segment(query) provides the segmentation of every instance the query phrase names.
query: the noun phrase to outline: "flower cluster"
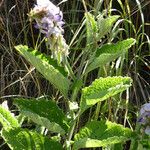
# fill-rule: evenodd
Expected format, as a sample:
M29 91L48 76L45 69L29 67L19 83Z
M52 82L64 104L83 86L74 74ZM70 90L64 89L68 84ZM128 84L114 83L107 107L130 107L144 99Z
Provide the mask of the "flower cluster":
M35 27L39 29L40 29L41 33L45 34L46 38L47 38L47 42L50 47L50 48L52 51L53 58L59 59L59 62L61 62L63 58L63 56L67 56L68 54L68 45L67 45L65 40L63 37L63 33L64 31L62 27L64 24L63 19L63 15L59 7L55 6L53 3L48 0L37 0L37 4L31 11L29 15L30 17L36 21L36 23Z
M31 13L32 18L34 18L37 24L36 23L36 28L39 28L43 34L44 33L47 37L54 35L52 36L58 36L63 33L62 25L65 23L62 21L63 17L63 15L59 8L59 7L56 6L48 0L38 0L37 2L37 6L36 4L35 7L31 10L30 15Z
M146 134L149 135L150 135L150 103L147 103L145 104L141 107L140 114L138 121L144 128Z

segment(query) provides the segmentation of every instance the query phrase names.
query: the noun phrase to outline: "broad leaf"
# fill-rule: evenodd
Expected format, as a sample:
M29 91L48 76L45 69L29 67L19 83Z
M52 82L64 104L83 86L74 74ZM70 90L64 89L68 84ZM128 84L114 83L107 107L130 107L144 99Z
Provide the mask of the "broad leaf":
M103 15L99 15L98 18L97 22L98 26L98 38L99 40L104 36L110 32L114 24L118 19L120 16L116 15L107 17L108 18L104 18Z
M64 114L60 108L56 105L56 103L51 100L45 100L44 98L38 99L40 100L32 99L28 99L18 98L20 99L15 99L15 104L19 107L22 114L28 117L33 121L38 124L45 127L51 131L63 134L64 134L66 130L67 132L68 126L66 122L66 118Z
M62 147L60 143L56 141L48 139L48 138L41 135L35 132L28 131L27 129L15 128L7 131L6 130L2 130L2 136L7 144L8 144L11 149L16 150L62 150Z
M27 46L19 45L15 47L19 52L22 55L40 72L44 77L48 80L58 89L67 97L68 89L69 91L69 86L70 82L69 81L65 76L66 74L63 68L57 65L57 62L41 53L36 50L29 49Z
M80 148L100 147L106 146L118 143L123 142L132 138L136 136L134 132L132 132L129 128L125 128L121 125L107 121L93 121L89 123L79 131L80 132L75 135L75 142L73 146L73 149L76 150Z
M97 79L88 87L83 88L82 93L81 101L80 105L81 113L90 107L101 101L106 100L106 99L115 95L125 90L129 87L131 86L131 78L127 77L124 77L118 76L116 77L111 77L101 78Z
M19 124L17 120L10 111L6 109L1 106L0 107L0 122L3 126L3 128L18 127L19 127Z
M97 67L101 67L106 64L112 61L120 56L124 53L127 52L127 51L131 46L135 44L135 40L131 38L117 43L115 44L106 44L100 48L97 49L96 53L97 54L91 57L92 58L91 62L92 61L87 68L86 73L87 73L97 68Z

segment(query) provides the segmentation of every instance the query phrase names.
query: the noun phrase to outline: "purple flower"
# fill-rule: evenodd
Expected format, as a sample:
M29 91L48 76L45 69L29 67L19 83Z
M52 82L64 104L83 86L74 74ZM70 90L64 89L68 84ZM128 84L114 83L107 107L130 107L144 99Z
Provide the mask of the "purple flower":
M147 124L150 118L150 112L145 112L141 114L139 118L138 122L142 124Z
M147 123L147 122L150 118L150 103L147 103L143 105L142 106L140 110L140 113L139 122L142 122L143 124Z
M41 8L45 8L48 12L49 14L54 15L59 14L59 12L62 16L62 12L61 14L60 11L59 7L55 6L53 3L48 0L37 0L37 4L36 7Z
M150 103L147 103L143 105L142 106L140 110L140 113L138 121L142 126L143 124L144 130L145 128L145 133L150 135Z
M63 17L63 15L59 8L59 7L56 6L48 0L37 0L37 4L33 9L30 14L33 14L29 16L34 16L33 18L35 19L36 23L37 23L36 28L41 29L39 30L47 36L45 37L49 37L53 35L53 36L57 36L57 37L61 34L63 33L62 25L65 23L62 21Z
M40 30L41 33L45 34L47 43L52 53L51 52L51 57L55 59L57 59L58 63L61 63L68 54L68 46L63 36L63 33L64 31L62 27L64 24L63 19L63 15L59 7L56 6L48 0L37 0L37 4L35 6L31 11L29 15L30 17L36 21L36 23L35 27Z
M147 104L142 105L140 112L140 114L142 114L146 112L150 112L150 103L145 103Z

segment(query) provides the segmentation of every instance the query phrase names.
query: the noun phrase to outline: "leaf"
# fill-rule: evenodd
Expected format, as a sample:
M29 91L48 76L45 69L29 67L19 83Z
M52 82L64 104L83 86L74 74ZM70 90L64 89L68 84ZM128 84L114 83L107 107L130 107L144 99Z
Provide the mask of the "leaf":
M127 52L127 51L131 46L135 44L135 40L131 38L129 39L127 39L119 42L115 44L106 44L102 46L103 47L97 49L96 54L97 55L91 57L95 59L92 59L91 63L87 68L86 73L87 73L97 68L97 67L101 67L106 64L112 61L120 56L124 53Z
M91 13L87 12L89 13L85 13L86 23L86 27L87 37L86 35L87 40L87 44L92 44L94 42L98 42L94 40L97 40L95 39L96 37L96 35L98 31L97 26L97 21L96 23L95 18Z
M64 76L66 76L66 72L64 71L63 67L58 66L56 61L48 57L41 53L36 50L33 50L27 47L28 46L19 45L15 47L19 53L29 61L44 77L48 80L58 89L62 92L63 95L67 97L67 95L69 88L70 81Z
M129 128L125 128L121 125L114 123L113 123L109 121L93 121L89 123L79 131L80 132L75 135L75 142L73 146L73 149L76 150L80 148L100 147L106 146L118 143L120 143L135 137L136 136L134 132L132 132Z
M3 128L18 127L19 127L19 124L17 120L10 111L6 109L1 106L0 107L0 122L3 126Z
M15 99L15 104L19 107L22 114L28 117L34 122L40 125L45 127L51 131L56 132L62 134L63 134L67 131L68 127L67 123L66 122L66 118L64 114L60 108L56 105L56 103L50 100L45 100L44 98L38 99L40 100L32 99L28 99L18 98L20 99Z
M98 26L98 38L99 40L108 33L110 32L114 24L118 19L120 16L116 15L110 16L106 18L103 17L103 15L99 15L98 18L97 22Z
M35 132L28 131L27 129L16 128L12 129L8 130L10 131L2 130L2 136L7 144L8 144L11 149L16 150L54 150L59 149L57 150L62 150L62 147L60 143L56 141L48 139L48 138L41 135Z
M95 17L95 16L88 12L89 13L85 13L86 22L87 40L87 44L92 44L98 41L105 35L110 32L113 25L117 20L120 16L116 15L107 17L108 18L104 18L103 15L99 15L97 18L97 21Z
M108 98L113 96L125 90L131 86L131 83L132 81L130 77L113 76L115 77L109 77L96 79L89 87L86 87L82 89L82 94L80 106L81 112L82 113L87 109L92 106L101 101L108 99Z
M124 144L118 143L116 145L115 143L113 149L116 150L124 150L123 145Z

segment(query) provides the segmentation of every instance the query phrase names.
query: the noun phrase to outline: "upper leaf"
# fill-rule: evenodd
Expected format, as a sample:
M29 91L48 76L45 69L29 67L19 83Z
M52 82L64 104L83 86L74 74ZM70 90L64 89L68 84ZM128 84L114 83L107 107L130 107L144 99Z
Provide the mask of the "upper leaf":
M110 16L106 18L103 17L103 15L99 15L98 18L97 22L98 26L98 38L99 40L104 36L111 31L112 27L116 21L117 21L120 16L116 15Z
M19 45L15 47L19 52L21 54L39 71L44 77L48 80L58 89L67 97L67 93L68 93L70 81L65 77L66 75L66 73L62 67L58 66L56 61L48 57L41 53L36 50L29 49L27 46Z
M120 56L128 50L131 46L135 44L135 40L131 38L129 39L127 39L119 42L115 44L106 44L102 46L103 47L97 49L96 54L97 55L92 56L91 65L90 63L88 67L87 68L86 73L87 73L93 70L98 67L100 67L112 61Z
M60 143L56 141L48 139L48 138L41 135L35 132L28 131L27 129L15 128L5 131L7 130L2 130L2 136L11 149L16 150L62 150L62 147Z
M113 25L117 20L119 17L118 15L110 16L106 18L103 17L103 15L99 15L96 20L95 16L88 12L89 13L85 13L86 22L87 40L87 44L92 44L98 41L105 35L110 32Z
M97 21L95 19L95 15L94 17L91 13L87 12L89 13L85 13L86 23L86 27L87 37L86 35L87 40L87 44L94 44L92 43L97 42L96 37L97 31L98 33L97 25Z
M129 87L131 86L131 78L127 77L124 77L118 76L116 77L111 77L101 78L97 79L88 87L83 88L82 93L81 101L80 106L81 112L85 111L88 108L94 105L98 102L105 100L108 98L113 96L125 90Z
M73 147L75 150L81 148L99 147L101 147L109 145L118 143L123 142L132 138L135 137L135 133L130 130L129 128L125 128L121 125L114 123L113 123L109 121L93 121L89 123L79 131L80 132L75 135L75 142L73 146Z
M57 132L63 134L64 134L66 130L67 132L68 126L66 122L66 118L64 114L60 108L56 105L56 103L50 100L46 100L42 98L38 100L34 99L28 99L18 98L20 99L15 99L15 104L19 107L22 114L28 117L33 121L38 124L45 127L51 131Z
M3 126L3 128L18 127L20 126L17 120L10 111L6 109L1 106L0 107L0 122Z

